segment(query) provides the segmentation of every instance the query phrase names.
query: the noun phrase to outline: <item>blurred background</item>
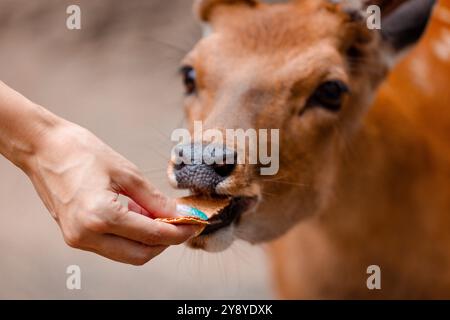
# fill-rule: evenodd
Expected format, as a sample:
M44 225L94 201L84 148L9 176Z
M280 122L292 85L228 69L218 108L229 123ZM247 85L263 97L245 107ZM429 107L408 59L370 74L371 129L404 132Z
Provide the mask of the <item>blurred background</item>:
M181 105L183 89L177 73L180 60L199 38L201 31L191 13L192 0L82 0L0 0L0 64L1 80L24 95L55 113L89 129L119 152L138 165L155 186L172 196L183 195L169 188L165 173L171 147L170 136L173 129L184 125ZM224 253L210 254L191 250L183 246L173 247L144 267L134 267L114 263L90 253L75 250L66 246L57 226L45 209L25 175L0 156L0 299L188 299L263 299L272 297L268 266L262 248L238 243ZM81 5L82 30L67 30L66 25L66 7L72 4ZM66 290L66 268L70 265L80 265L82 274L82 290Z

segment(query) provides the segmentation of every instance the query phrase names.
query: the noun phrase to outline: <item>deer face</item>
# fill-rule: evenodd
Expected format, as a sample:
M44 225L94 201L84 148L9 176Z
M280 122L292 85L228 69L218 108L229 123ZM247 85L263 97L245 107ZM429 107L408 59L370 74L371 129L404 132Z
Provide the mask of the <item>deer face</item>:
M400 29L385 27L391 32L383 35L375 30L368 30L365 20L358 9L326 0L302 0L281 4L269 5L250 0L206 0L197 2L196 10L207 31L205 36L187 56L182 63L182 71L186 87L185 110L190 126L195 121L202 121L203 130L216 129L223 131L227 129L279 129L279 171L273 176L261 176L258 164L236 164L212 165L204 164L176 165L172 163L169 167L169 179L175 187L191 189L195 193L233 197L234 209L216 225L191 241L191 246L211 251L224 250L236 237L254 243L272 239L285 232L298 221L318 213L326 205L332 194L341 147L350 140L353 132L357 130L378 86L386 75L395 54L419 38L424 26L408 39L401 38ZM429 3L419 16L429 18L432 1L410 1L410 3ZM237 152L233 141L226 141L223 155ZM195 154L196 146L203 145L206 141L194 141L191 152ZM392 19L398 10L383 7Z

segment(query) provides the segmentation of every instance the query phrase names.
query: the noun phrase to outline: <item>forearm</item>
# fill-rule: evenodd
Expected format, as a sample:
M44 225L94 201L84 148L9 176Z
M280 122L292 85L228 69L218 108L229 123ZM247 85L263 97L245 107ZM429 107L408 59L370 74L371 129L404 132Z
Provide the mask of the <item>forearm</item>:
M0 81L0 153L20 168L24 169L27 164L27 160L35 154L41 146L42 142L46 140L42 138L53 128L60 124L63 120L45 109L32 102Z

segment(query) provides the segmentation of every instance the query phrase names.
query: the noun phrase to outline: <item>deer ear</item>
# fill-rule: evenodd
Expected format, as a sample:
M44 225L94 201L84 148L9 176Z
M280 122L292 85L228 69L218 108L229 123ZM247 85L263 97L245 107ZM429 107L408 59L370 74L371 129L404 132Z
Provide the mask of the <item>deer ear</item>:
M380 6L382 14L381 27L381 34L386 43L393 49L395 53L399 53L413 45L419 40L426 29L436 0L388 0L371 0L372 4L376 4Z
M194 4L194 11L199 19L203 22L210 22L210 18L212 13L215 8L221 5L237 5L237 4L250 6L252 7L258 4L258 0L196 0Z

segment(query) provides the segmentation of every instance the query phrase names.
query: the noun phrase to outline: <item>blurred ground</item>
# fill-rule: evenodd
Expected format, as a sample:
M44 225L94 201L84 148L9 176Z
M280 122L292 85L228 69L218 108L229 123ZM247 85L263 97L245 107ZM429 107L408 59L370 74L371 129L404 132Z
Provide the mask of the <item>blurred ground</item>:
M173 128L182 126L181 98L182 90L177 74L178 62L199 36L200 31L191 14L191 1L183 0L87 0L81 1L69 0L0 0L0 66L1 80L33 100L61 116L87 127L115 149L137 164L154 184L170 195L178 195L166 183L165 170L171 145L169 138ZM210 254L192 251L184 247L171 248L145 267L132 267L110 262L93 254L71 249L64 244L58 228L39 200L26 176L0 157L0 279L0 298L78 299L87 298L159 299L200 298L212 299L271 298L265 258L261 248L240 244L221 254ZM66 7L71 4L80 4L82 12L82 31L70 31L65 28ZM73 264L80 265L82 272L82 291L70 291L66 289L66 267Z

